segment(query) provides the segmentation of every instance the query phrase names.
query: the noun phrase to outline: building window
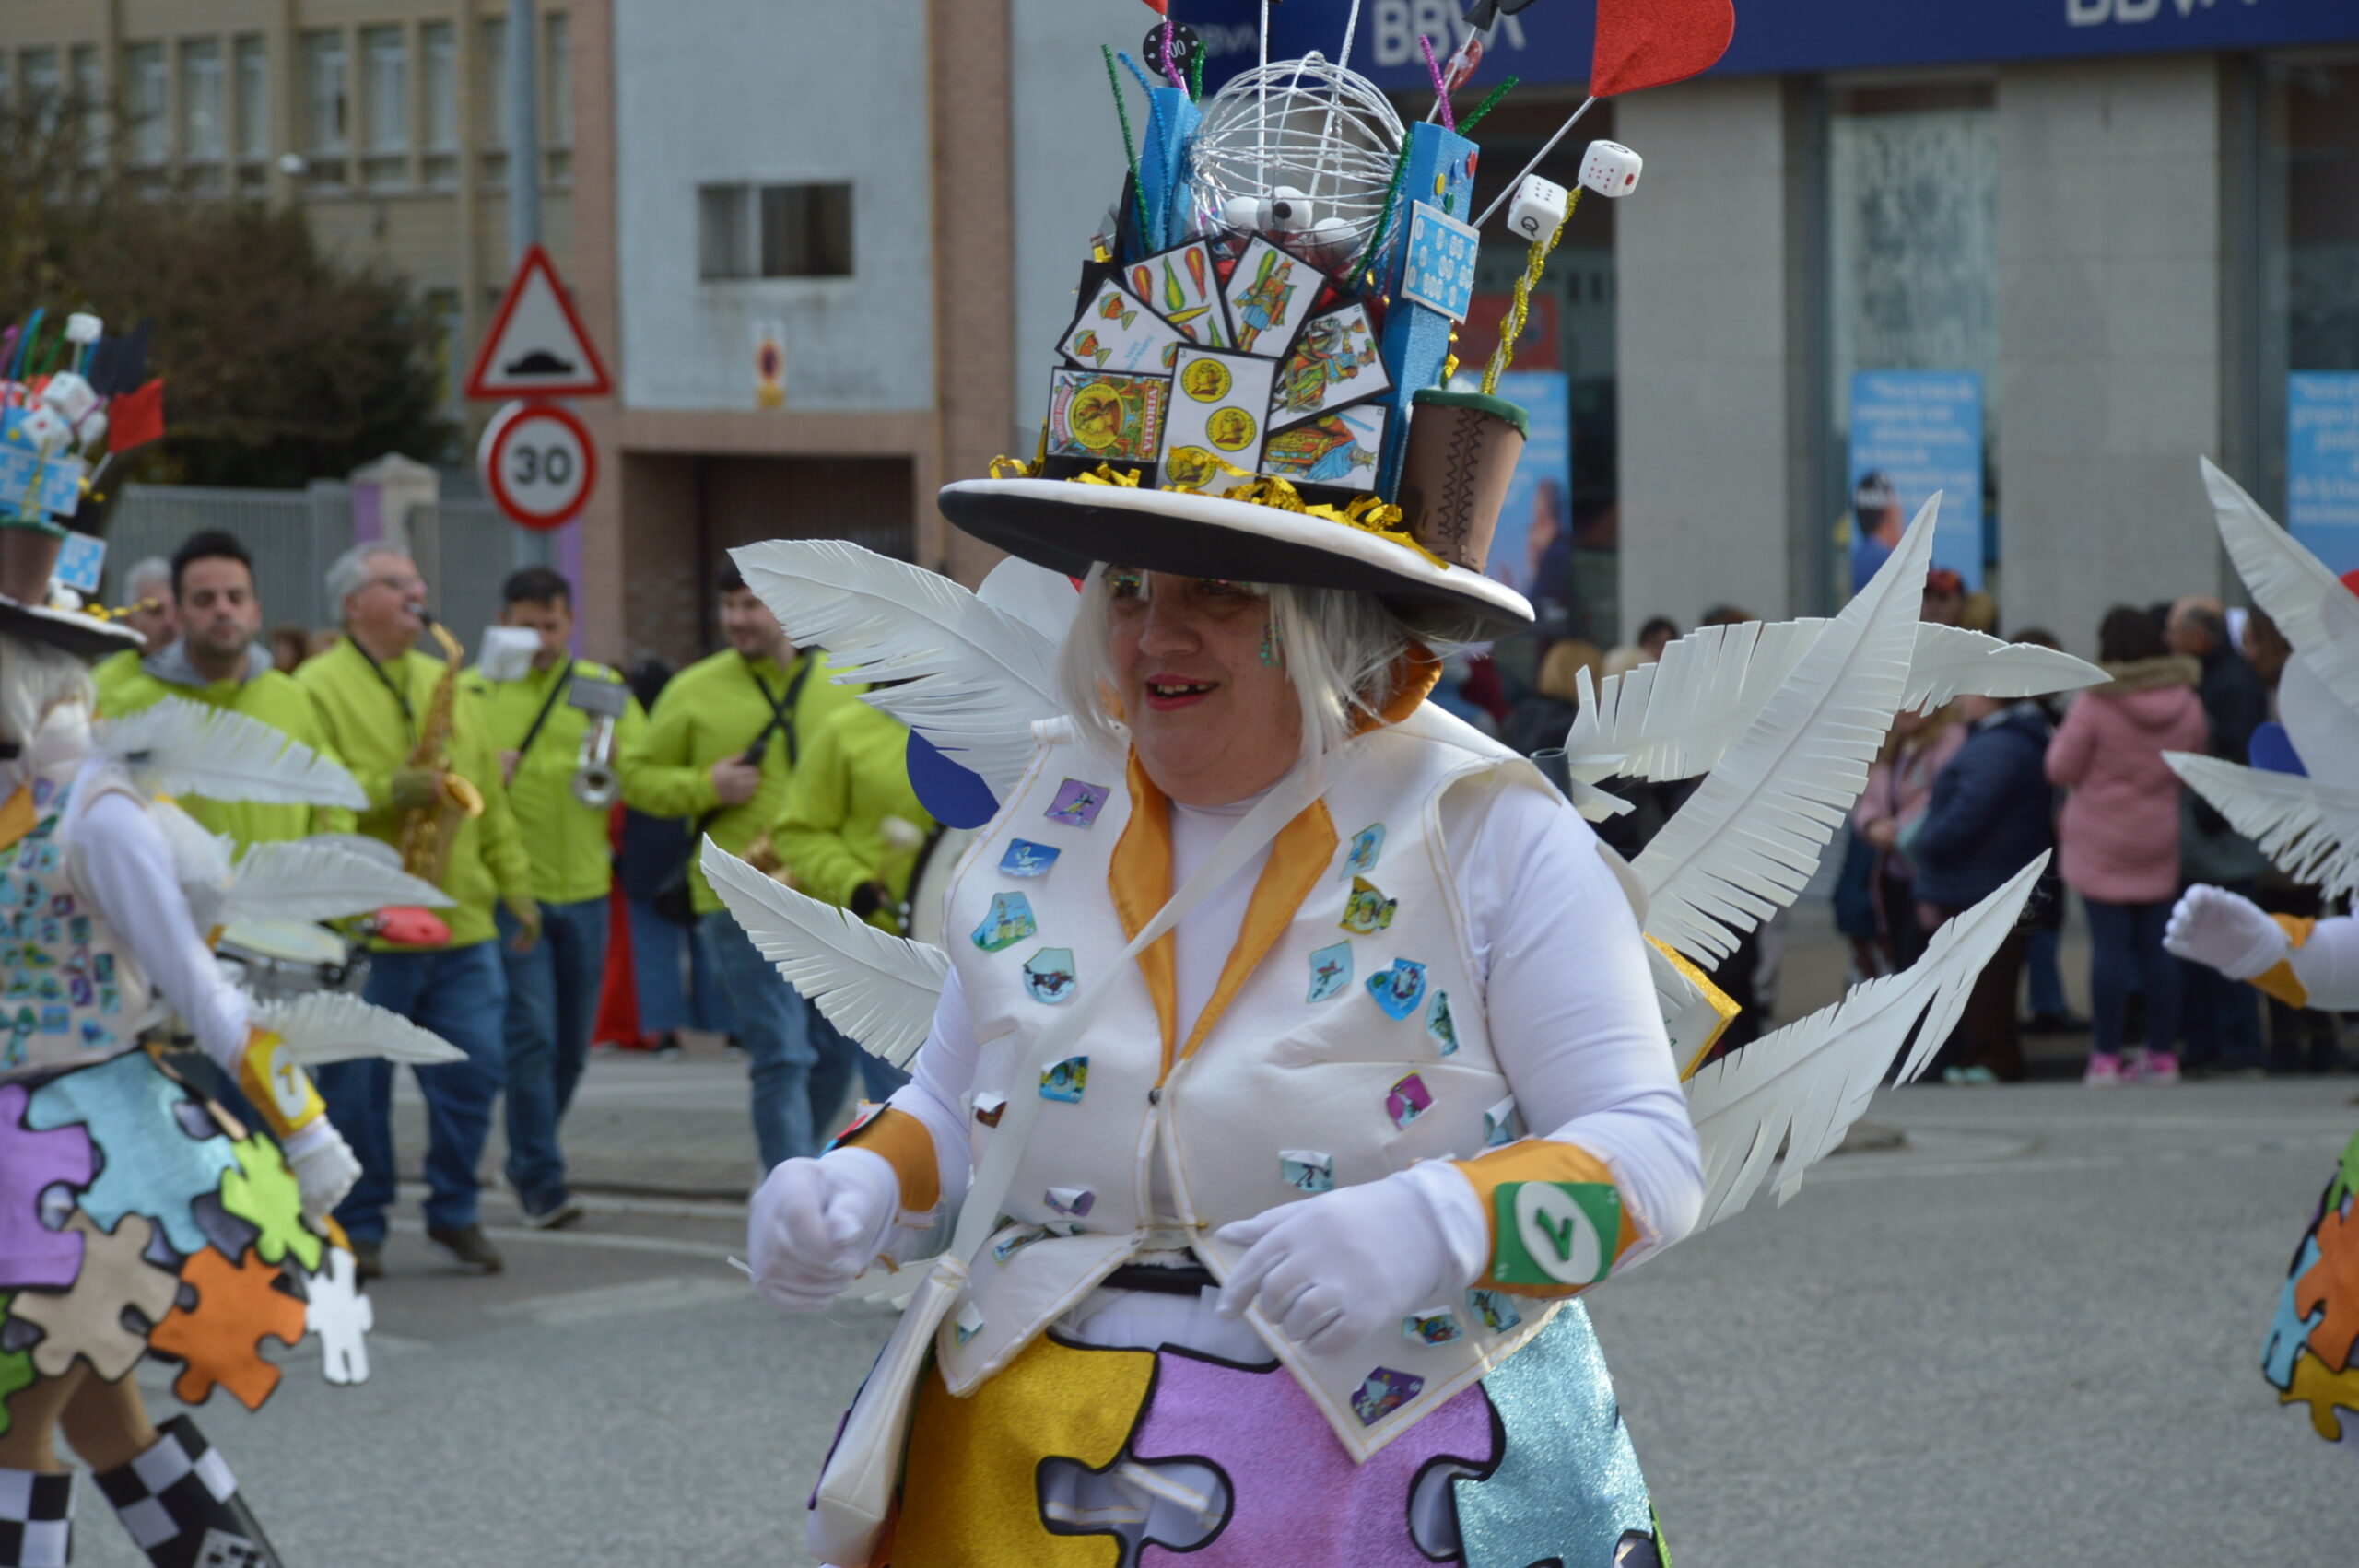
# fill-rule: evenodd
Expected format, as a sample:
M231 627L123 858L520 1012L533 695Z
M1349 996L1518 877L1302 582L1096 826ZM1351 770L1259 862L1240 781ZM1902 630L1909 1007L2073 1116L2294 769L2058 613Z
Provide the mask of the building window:
M62 87L57 51L46 48L24 51L19 59L19 80L26 103L40 112L44 125L53 123L59 107Z
M423 116L421 145L429 152L452 152L457 146L456 51L454 28L449 23L428 23L420 31L423 80Z
M700 275L707 280L849 276L852 275L851 187L847 183L758 185L736 184L699 186Z
M573 138L572 88L569 18L561 13L544 18L545 46L539 88L544 106L543 123L546 146L557 148L570 147Z
M348 64L344 35L340 30L308 32L301 41L306 150L310 155L334 157L347 151L349 99Z
M408 51L405 29L398 26L364 29L359 36L366 74L367 149L376 154L406 152L409 143Z
M235 92L239 155L241 161L261 162L268 158L271 149L270 98L266 42L261 36L243 36L235 41Z
M2294 535L2338 574L2359 568L2359 57L2271 65L2264 80L2259 256L2259 494Z
M487 18L481 25L481 48L479 53L483 76L481 99L484 108L481 141L486 147L504 148L508 142L507 107L508 98L506 46L506 23L500 18Z
M183 40L180 46L181 88L179 104L181 156L185 161L216 164L224 158L225 143L223 62L217 40Z
M127 155L136 164L151 166L165 162L170 152L170 127L167 119L168 97L167 64L162 42L133 44L123 50Z
M76 45L71 51L72 92L84 129L85 161L94 166L105 162L111 128L106 108L107 97L103 68L97 45Z

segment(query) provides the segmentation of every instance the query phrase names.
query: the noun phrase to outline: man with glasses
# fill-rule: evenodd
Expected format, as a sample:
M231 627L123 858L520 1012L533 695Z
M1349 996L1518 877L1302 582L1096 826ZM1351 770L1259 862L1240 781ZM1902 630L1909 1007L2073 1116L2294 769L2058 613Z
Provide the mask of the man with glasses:
M138 674L143 660L161 653L179 634L173 590L176 574L171 563L159 556L136 561L124 575L122 585L124 605L121 620L143 638L143 646L110 654L92 667L91 677L102 709L116 691Z
M496 946L495 907L508 911L521 949L537 941L542 919L530 889L530 866L501 776L490 726L477 700L462 687L454 692L452 725L442 752L446 769L475 787L485 803L480 817L458 816L440 887L455 903L445 911L450 941L437 947L397 947L374 940L366 999L405 1016L466 1052L467 1059L417 1069L428 1110L427 1233L428 1240L470 1272L496 1272L504 1263L479 1224L477 1173L504 1072L505 972ZM444 796L444 771L410 761L448 666L415 649L424 627L425 586L409 556L395 544L358 544L333 564L325 579L329 598L340 605L346 636L336 646L304 664L293 678L308 694L330 744L370 797L358 831L396 845L411 812L434 810ZM396 1184L391 1117L392 1065L380 1058L323 1067L317 1086L361 1161L364 1175L337 1211L366 1277L381 1272L381 1249Z

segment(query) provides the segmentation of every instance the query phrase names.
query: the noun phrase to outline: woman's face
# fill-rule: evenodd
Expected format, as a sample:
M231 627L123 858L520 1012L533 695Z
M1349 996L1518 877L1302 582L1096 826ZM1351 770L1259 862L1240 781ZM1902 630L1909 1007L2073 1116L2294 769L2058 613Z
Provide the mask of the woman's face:
M1155 784L1173 800L1198 807L1224 805L1263 791L1290 770L1301 748L1301 708L1271 636L1271 601L1236 583L1109 566L1104 570L1109 596L1109 644L1119 696L1139 759Z

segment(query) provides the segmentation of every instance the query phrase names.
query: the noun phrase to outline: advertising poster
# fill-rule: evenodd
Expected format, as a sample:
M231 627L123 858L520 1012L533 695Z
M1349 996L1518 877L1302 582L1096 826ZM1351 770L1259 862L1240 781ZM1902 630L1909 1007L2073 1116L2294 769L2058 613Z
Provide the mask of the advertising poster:
M2286 525L2293 536L2338 575L2359 568L2359 372L2295 372L2289 377Z
M1564 615L1571 603L1572 451L1569 381L1563 372L1547 370L1510 370L1501 376L1496 394L1526 409L1530 433L1502 508L1488 557L1488 575L1524 594L1532 603L1543 625ZM1480 375L1462 373L1450 383L1455 390L1480 391Z
M1851 501L1852 592L1863 588L1889 556L1919 507L1937 490L1943 497L1932 550L1932 565L1955 570L1969 592L1982 588L1984 556L1982 386L1978 372L1938 370L1856 371L1850 381L1848 489Z

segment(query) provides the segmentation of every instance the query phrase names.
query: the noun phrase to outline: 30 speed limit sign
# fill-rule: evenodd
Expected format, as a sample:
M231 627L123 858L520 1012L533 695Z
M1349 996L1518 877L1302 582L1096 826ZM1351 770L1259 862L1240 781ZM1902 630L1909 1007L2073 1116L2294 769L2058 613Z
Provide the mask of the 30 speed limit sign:
M484 483L500 510L517 524L533 529L555 529L569 521L580 512L592 489L596 471L595 450L587 428L570 412L550 404L516 401L502 407L487 427L479 444L478 460Z

